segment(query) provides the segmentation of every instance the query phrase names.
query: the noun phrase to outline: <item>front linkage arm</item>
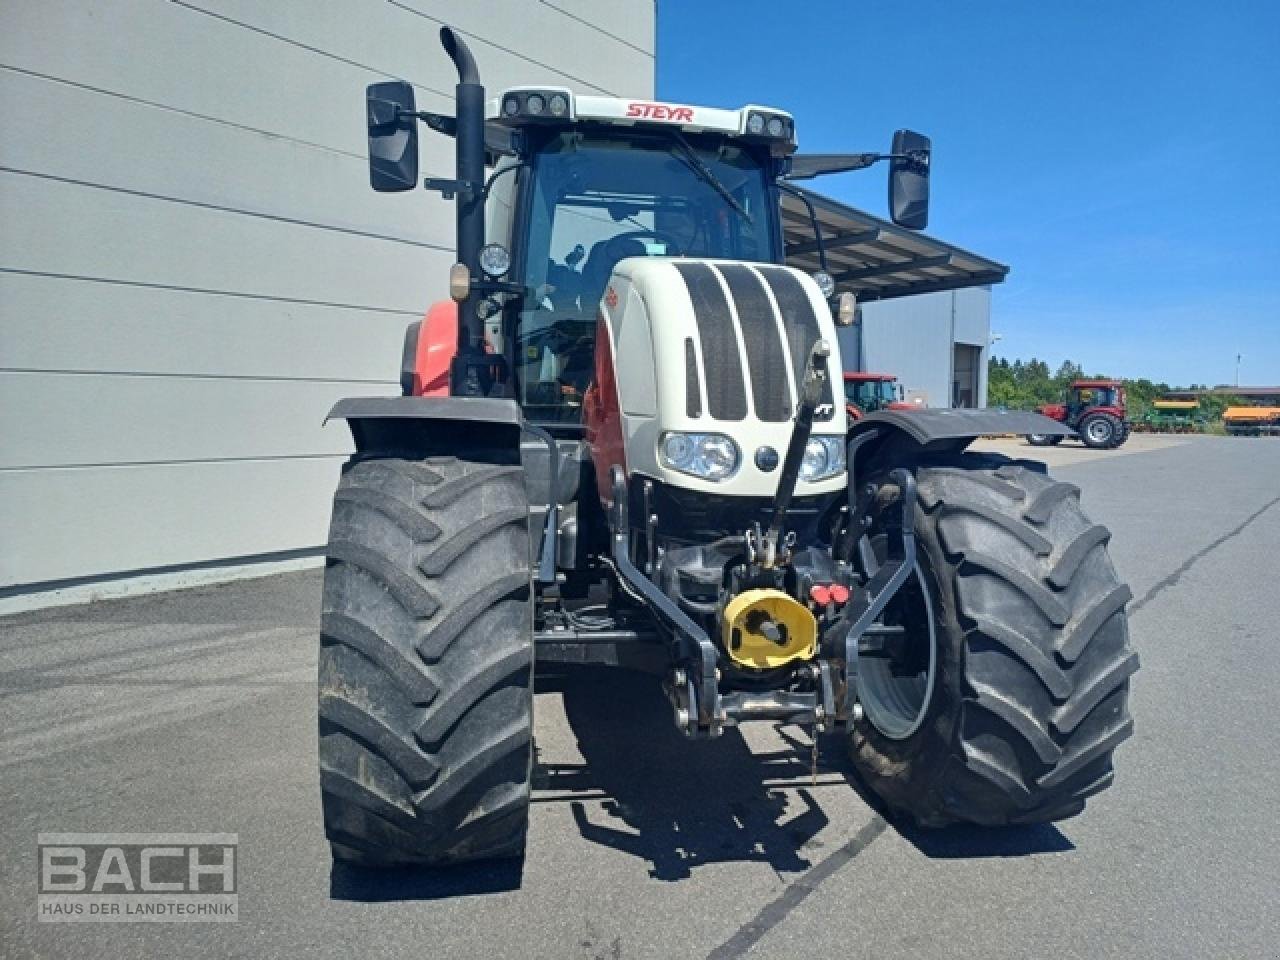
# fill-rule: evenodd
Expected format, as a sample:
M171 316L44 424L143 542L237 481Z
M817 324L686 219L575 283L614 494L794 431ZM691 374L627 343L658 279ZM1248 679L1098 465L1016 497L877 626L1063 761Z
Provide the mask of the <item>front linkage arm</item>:
M916 498L916 483L911 471L898 467L890 473L891 486L897 487L896 502L887 513L885 528L887 557L878 567L863 590L858 592L842 613L838 628L828 634L838 644L843 634L843 650L830 649L830 655L844 659L843 679L836 693L837 702L833 726L847 730L857 718L856 681L860 640L882 615L887 605L911 575L916 565L916 544L914 530L914 514Z
M675 636L684 665L675 669L669 679L673 701L677 703L677 724L690 737L714 737L722 733L726 718L720 697L717 665L718 651L705 631L684 613L679 606L638 569L631 560L626 477L621 467L615 466L611 470L613 544L612 557L615 570L626 586L640 597L657 616L664 620Z

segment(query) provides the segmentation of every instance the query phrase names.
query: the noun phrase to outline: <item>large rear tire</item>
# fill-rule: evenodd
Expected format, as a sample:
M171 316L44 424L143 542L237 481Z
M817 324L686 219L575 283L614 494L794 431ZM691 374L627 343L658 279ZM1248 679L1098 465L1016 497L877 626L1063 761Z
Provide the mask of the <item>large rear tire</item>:
M1034 467L996 457L967 454L948 460L934 460L916 467L918 564L914 602L908 588L891 605L885 621L905 625L906 635L893 660L859 668L858 685L865 712L849 738L854 762L866 784L895 812L929 828L958 822L993 825L1054 821L1079 814L1088 798L1113 782L1112 752L1134 728L1127 709L1129 681L1139 662L1128 641L1125 605L1132 593L1117 578L1106 551L1108 530L1090 523L1079 508L1077 487L1054 481Z
M1111 449L1119 446L1126 437L1123 421L1110 414L1104 413L1095 413L1082 418L1078 428L1080 439L1086 446L1096 449Z
M522 856L529 806L532 736L532 616L527 501L516 452L483 451L416 461L391 457L355 458L347 465L335 496L324 584L319 661L319 765L325 830L335 859L371 866L425 865Z

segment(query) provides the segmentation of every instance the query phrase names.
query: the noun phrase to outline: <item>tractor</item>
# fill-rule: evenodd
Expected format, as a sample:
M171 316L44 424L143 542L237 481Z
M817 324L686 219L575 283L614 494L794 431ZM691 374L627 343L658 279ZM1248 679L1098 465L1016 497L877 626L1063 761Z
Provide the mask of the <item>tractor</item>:
M902 388L893 374L844 371L843 378L847 415L852 423L868 414L881 410L917 410L917 405L905 401Z
M1081 379L1073 382L1068 389L1065 402L1040 406L1039 413L1069 427L1076 432L1085 446L1097 449L1113 449L1123 444L1132 430L1127 418L1125 390L1123 381L1104 379ZM1036 432L1025 435L1030 445L1041 446L1057 445L1063 439L1062 435Z
M1067 434L1066 426L1032 413L882 410L865 415L851 430L831 388L841 369L834 324L853 320L852 296L784 263L779 194L799 179L888 162L892 217L907 229L926 225L930 148L927 137L899 130L889 153L798 156L792 116L765 106L722 109L585 95L552 85L512 88L487 101L474 58L458 33L444 27L440 40L458 72L454 116L418 110L408 82L378 82L366 91L371 187L388 193L418 187L418 125L455 140L454 176L424 181L456 204L456 262L447 273L448 296L406 330L400 396L340 400L329 415L348 424L355 446L335 492L324 576L318 674L319 775L325 833L337 861L435 870L462 861L523 857L531 796L535 667L580 662L649 672L666 695L674 724L689 738L715 738L748 721L793 724L846 743L859 777L900 817L919 824L1028 824L1070 817L1113 780L1112 752L1133 730L1126 699L1137 659L1129 644L1125 606L1130 597L1107 556L1108 532L1081 513L1077 487L1050 479L1041 465L965 452L977 435L1001 432Z

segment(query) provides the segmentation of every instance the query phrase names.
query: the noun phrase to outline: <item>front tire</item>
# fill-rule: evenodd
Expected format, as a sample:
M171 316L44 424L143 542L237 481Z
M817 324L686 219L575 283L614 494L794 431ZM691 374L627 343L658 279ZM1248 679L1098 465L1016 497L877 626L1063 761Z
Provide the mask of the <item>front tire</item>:
M324 824L334 858L367 866L433 865L523 855L531 775L533 642L527 503L521 468L513 451L485 451L422 460L356 457L347 465L335 496L324 584L319 661L319 766Z
M900 609L894 618L914 641L899 650L901 661L878 673L900 677L895 688L870 689L876 677L860 672L857 680L864 713L849 739L853 760L863 780L895 812L929 828L955 823L997 825L1057 821L1081 812L1087 799L1113 782L1112 752L1134 729L1127 707L1129 680L1139 663L1129 644L1124 608L1132 593L1117 578L1106 551L1109 532L1089 522L1080 509L1077 489L1019 463L966 453L947 462L933 462L917 467L917 581L928 594L914 621ZM901 681L935 663L937 673L927 682ZM930 619L932 630L919 628L922 610ZM930 657L918 645L932 640L935 649ZM902 723L918 708L920 723Z

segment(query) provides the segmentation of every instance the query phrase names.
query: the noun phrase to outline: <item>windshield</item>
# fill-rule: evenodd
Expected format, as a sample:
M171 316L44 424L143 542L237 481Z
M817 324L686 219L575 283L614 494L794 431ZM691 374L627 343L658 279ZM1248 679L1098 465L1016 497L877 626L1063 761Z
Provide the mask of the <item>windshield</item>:
M1117 404L1115 389L1110 387L1090 387L1079 389L1075 401L1078 405L1087 407L1094 406L1113 406Z
M891 381L845 381L846 400L864 409L875 408L897 401L897 390L896 383Z
M709 136L674 139L666 136L596 137L573 131L555 136L535 158L526 244L523 249L524 285L534 291L521 310L514 354L520 400L531 420L579 423L582 398L593 372L597 308L615 265L628 256L703 257L778 262L776 218L765 170L750 150Z

